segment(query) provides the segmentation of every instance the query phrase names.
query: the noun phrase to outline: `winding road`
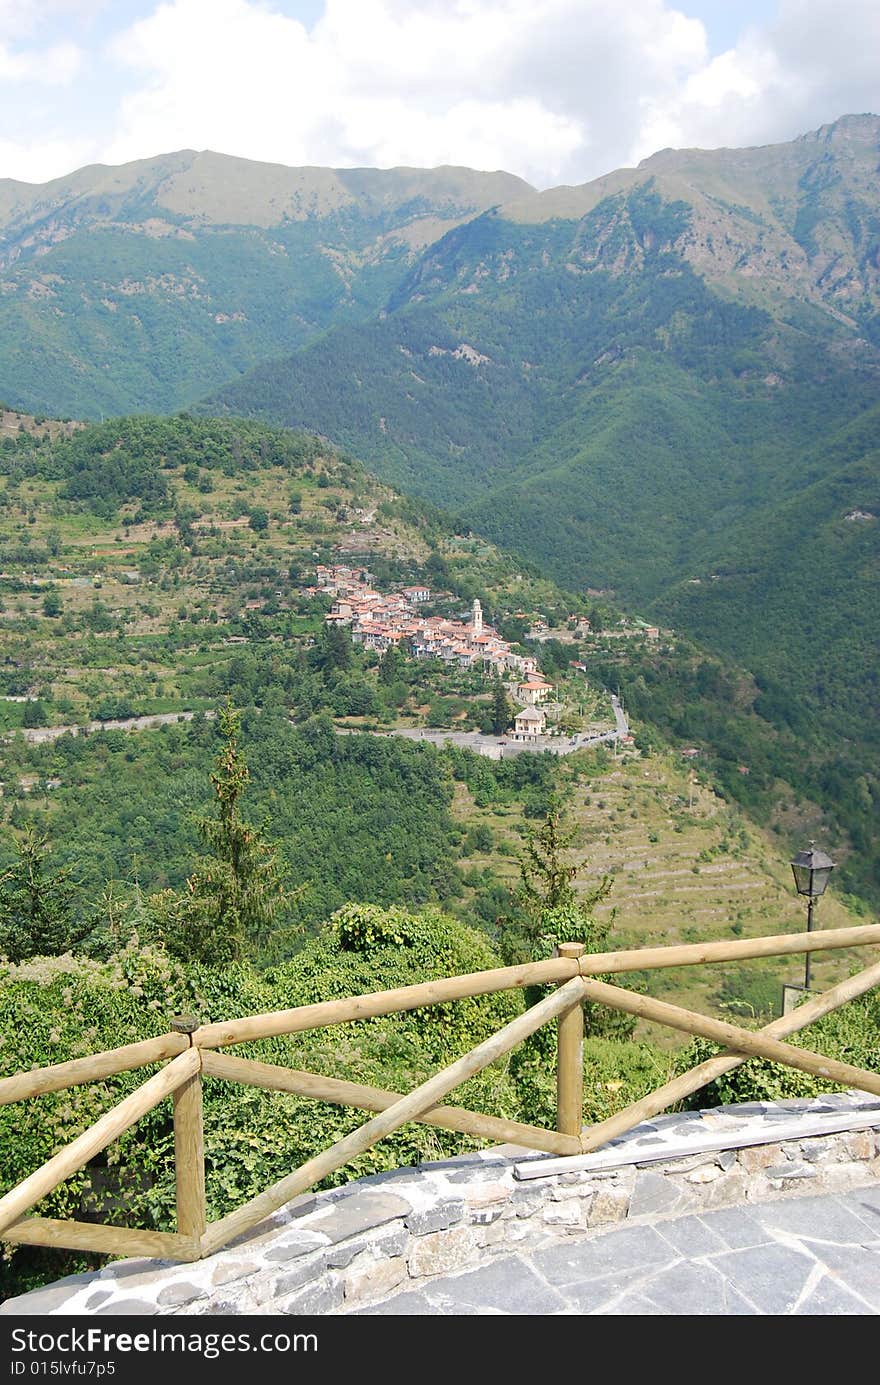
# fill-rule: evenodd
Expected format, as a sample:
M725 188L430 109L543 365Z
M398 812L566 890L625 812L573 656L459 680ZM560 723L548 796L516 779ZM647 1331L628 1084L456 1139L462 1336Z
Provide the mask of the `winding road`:
M439 728L407 728L368 733L384 737L395 736L418 742L439 745L452 744L496 760L522 753L547 751L557 755L567 755L579 750L617 741L630 734L627 719L617 696L611 693L610 698L616 725L616 729L591 735L581 734L573 737L542 735L532 742L515 742L507 738L475 732L461 732ZM111 730L134 731L155 728L164 724L191 721L198 713L187 710L50 727L23 728L6 734L2 739L7 741L20 734L29 744L43 744L52 742L67 734L74 735ZM337 728L338 734L361 734L359 728ZM204 713L209 718L215 715L212 710Z

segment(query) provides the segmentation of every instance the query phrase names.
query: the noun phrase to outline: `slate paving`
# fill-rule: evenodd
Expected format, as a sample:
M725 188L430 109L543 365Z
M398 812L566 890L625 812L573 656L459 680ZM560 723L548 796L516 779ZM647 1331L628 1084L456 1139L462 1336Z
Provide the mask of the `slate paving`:
M834 1195L794 1199L664 1218L561 1239L538 1249L507 1255L481 1267L414 1286L360 1311L360 1315L880 1315L880 1189L870 1188Z

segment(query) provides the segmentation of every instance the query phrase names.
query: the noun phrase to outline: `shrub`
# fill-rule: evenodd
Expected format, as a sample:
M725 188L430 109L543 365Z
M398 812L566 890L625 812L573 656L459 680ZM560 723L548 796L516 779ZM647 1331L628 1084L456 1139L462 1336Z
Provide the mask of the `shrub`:
M0 966L0 1076L62 1061L166 1032L173 1013L190 1012L201 1022L286 1008L491 967L498 961L485 936L432 909L419 914L349 904L293 959L261 975L245 964L215 967L177 962L162 949L143 945L136 936L109 962L68 955ZM499 1029L522 1008L519 991L442 1004L349 1026L264 1040L247 1046L248 1057L406 1092ZM222 1216L364 1121L364 1113L282 1093L268 1093L205 1079L206 1176L209 1217ZM166 1101L37 1207L38 1214L174 1229L173 1130L171 1104ZM150 1068L0 1108L0 1143L5 1153L0 1190L6 1191L93 1123L101 1113L139 1086L155 1070ZM411 1124L331 1177L331 1182L455 1152L463 1147L460 1135ZM26 1247L5 1246L6 1278L14 1292L97 1261L95 1257L48 1255ZM498 1115L523 1115L520 1100L504 1064L472 1079L451 1100Z
M786 1040L790 1044L806 1048L874 1072L880 1067L880 996L875 993L853 1001ZM758 1059L752 1059L692 1095L685 1103L692 1108L732 1103L813 1096L825 1092L842 1090L839 1086L795 1069ZM677 1054L676 1069L681 1073L721 1051L706 1040L695 1039Z

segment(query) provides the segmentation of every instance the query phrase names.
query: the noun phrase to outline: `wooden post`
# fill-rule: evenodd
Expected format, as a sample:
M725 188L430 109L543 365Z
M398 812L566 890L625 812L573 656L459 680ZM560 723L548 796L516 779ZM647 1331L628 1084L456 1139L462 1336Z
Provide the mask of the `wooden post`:
M177 1224L178 1234L199 1241L206 1229L206 1204L201 1066L187 1081L173 1093ZM191 1036L198 1027L196 1019L189 1017L178 1017L172 1020L172 1030Z
M90 1127L0 1199L0 1235L44 1197L87 1163L199 1070L200 1054L194 1049L189 1049L170 1061L156 1074L101 1117Z
M433 1107L443 1096L503 1056L549 1020L582 1001L586 984L580 977L575 977L529 1010L515 1018L495 1034L372 1119L236 1210L210 1226L201 1240L202 1256L206 1257L254 1227L267 1216L384 1138Z
M557 1131L562 1134L580 1137L583 1122L583 1045L584 1029L583 1006L577 1005L558 1017L557 1025ZM585 944L573 942L559 944L556 950L560 958L577 959L586 952Z

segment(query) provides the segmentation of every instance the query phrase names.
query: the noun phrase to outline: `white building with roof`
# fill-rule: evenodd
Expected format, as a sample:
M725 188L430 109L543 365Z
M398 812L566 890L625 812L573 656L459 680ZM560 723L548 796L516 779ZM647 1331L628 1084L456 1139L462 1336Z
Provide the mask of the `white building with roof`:
M540 707L528 706L515 713L513 740L521 742L536 741L539 735L544 734L546 726L546 714Z

